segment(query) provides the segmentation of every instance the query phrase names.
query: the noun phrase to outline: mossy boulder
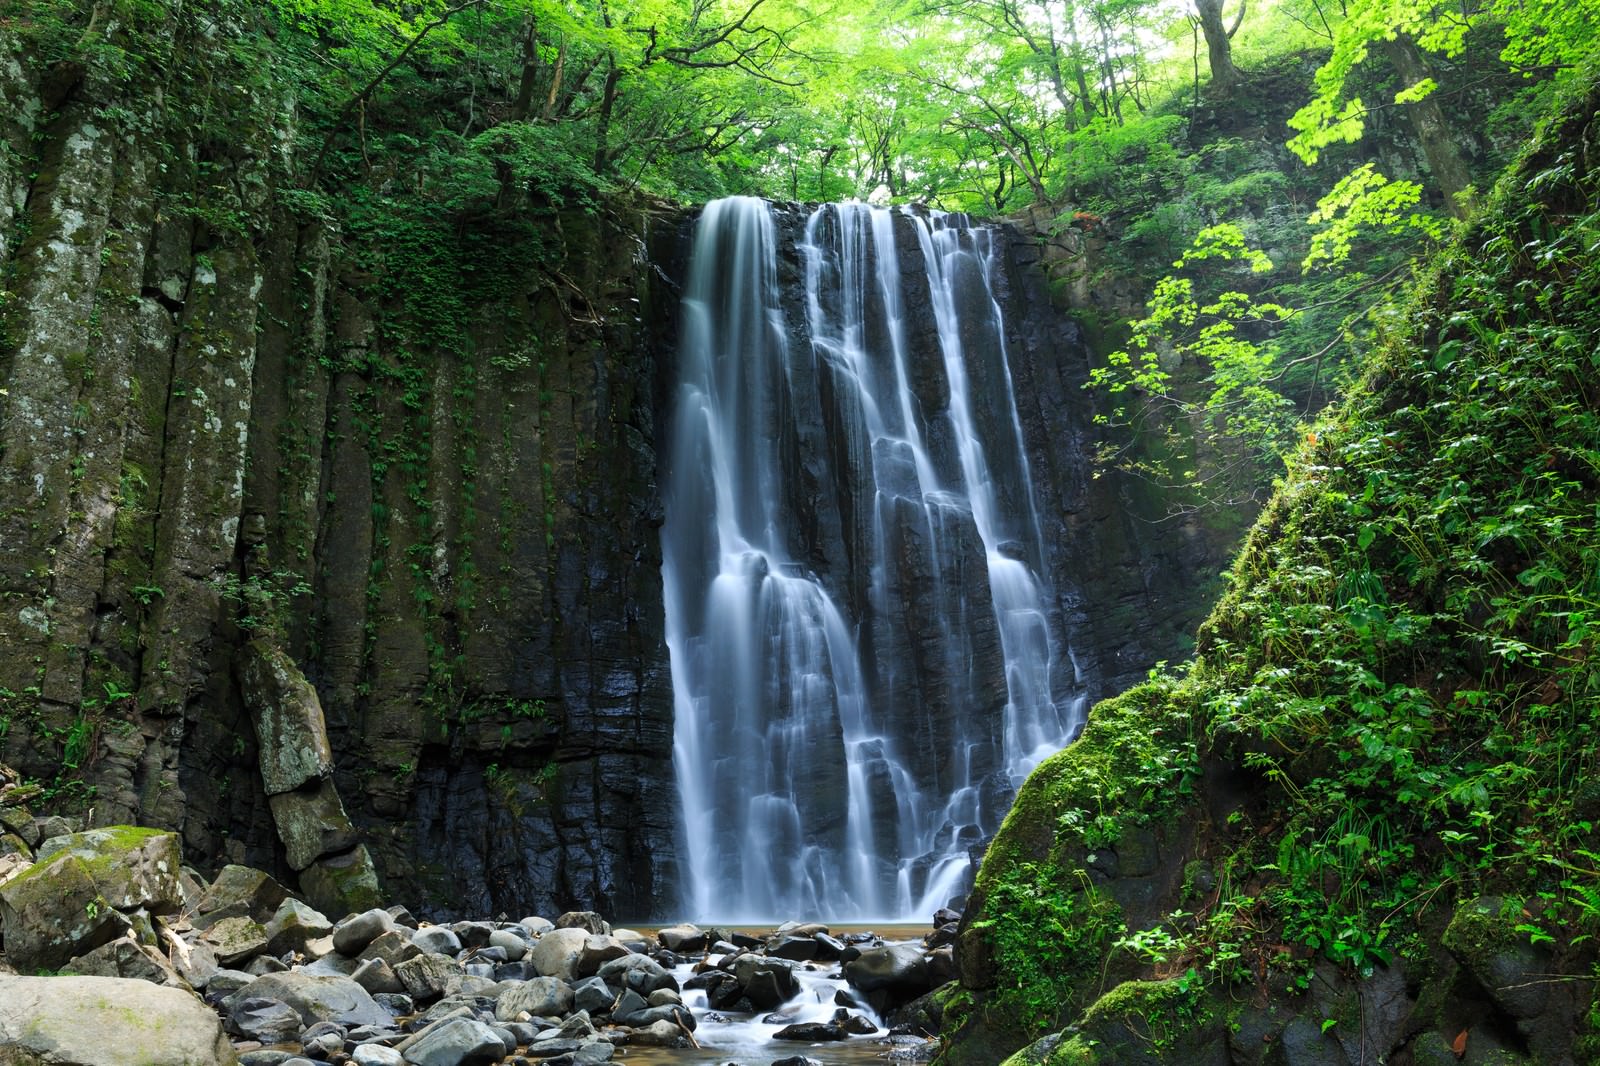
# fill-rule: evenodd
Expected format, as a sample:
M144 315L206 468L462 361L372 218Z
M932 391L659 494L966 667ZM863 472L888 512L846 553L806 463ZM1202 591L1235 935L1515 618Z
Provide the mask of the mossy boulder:
M40 846L39 862L0 886L0 918L6 952L12 964L23 970L53 969L118 937L131 927L125 912L174 913L181 907L178 840L174 833L131 827L115 827L55 838Z
M1107 992L1090 1006L1073 1029L1041 1039L1007 1059L1004 1066L1161 1066L1172 1062L1188 1066L1230 1066L1226 1021L1218 1005L1192 978L1157 981L1126 981Z
M300 883L308 901L319 910L330 916L357 913L384 905L382 891L371 856L365 845L358 845L348 852L319 859L301 872Z

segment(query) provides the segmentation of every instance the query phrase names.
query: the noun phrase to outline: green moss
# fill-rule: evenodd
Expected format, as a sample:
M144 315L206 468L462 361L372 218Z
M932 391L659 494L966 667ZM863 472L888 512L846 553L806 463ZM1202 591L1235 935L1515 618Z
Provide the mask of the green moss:
M983 890L1012 863L1049 856L1058 859L1072 843L1092 847L1114 842L1120 823L1151 825L1176 810L1191 796L1199 770L1196 745L1196 706L1175 677L1159 677L1096 706L1082 735L1074 744L1044 761L1025 782L988 853L977 884Z
M1123 931L1120 907L1093 886L1086 871L1023 863L1007 868L1002 876L989 880L983 916L972 927L991 944L998 985L984 1005L990 1024L1022 1034L1035 1034L1061 1024L1095 996L1103 976L1099 960L1108 952L1112 940Z

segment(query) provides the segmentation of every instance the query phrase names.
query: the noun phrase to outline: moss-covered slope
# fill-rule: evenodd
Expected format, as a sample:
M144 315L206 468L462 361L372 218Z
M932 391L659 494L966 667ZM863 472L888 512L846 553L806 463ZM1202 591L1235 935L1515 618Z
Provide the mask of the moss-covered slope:
M1082 741L1037 769L989 852L960 941L961 982L943 1062L992 1064L1041 1035L1072 1027L1017 1058L1016 1062L1593 1062L1593 935L1600 926L1600 788L1595 779L1600 672L1593 653L1600 612L1600 120L1600 90L1592 71L1463 236L1386 316L1381 340L1351 398L1312 435L1236 561L1229 590L1201 631L1194 663L1096 708ZM1134 986L1137 1011L1111 990L1132 977L1166 982Z

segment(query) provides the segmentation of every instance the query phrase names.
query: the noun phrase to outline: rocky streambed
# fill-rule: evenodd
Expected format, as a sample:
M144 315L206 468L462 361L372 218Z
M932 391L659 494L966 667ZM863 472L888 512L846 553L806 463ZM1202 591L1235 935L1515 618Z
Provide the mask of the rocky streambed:
M401 906L375 907L332 920L260 870L227 865L210 880L183 866L175 834L128 826L42 836L61 822L20 822L12 809L0 863L0 1046L26 1063L288 1066L350 1062L360 1066L453 1066L502 1062L581 1066L617 1061L796 1066L929 1057L940 1014L933 990L953 977L950 939L956 914L940 912L940 928L922 940L895 942L868 930L834 934L824 925L790 923L764 932L679 925L647 931L614 927L594 912L429 924Z

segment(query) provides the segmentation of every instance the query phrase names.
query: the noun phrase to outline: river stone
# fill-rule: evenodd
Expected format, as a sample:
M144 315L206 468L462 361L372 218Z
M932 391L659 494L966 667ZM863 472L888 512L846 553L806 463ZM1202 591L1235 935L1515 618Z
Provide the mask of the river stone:
M475 949L487 947L490 943L494 929L491 923L480 921L459 921L448 927L456 934L462 947L466 949Z
M646 1000L651 1007L671 1005L682 1005L682 999L679 992L670 988L660 988L650 993Z
M650 1004L640 995L632 990L624 990L617 998L612 1009L613 1016L630 1015L646 1009Z
M575 1053L581 1045L579 1041L571 1038L558 1036L554 1037L542 1037L528 1042L525 1053L528 1058L542 1060Z
M358 1066L402 1066L405 1060L401 1054L393 1049L376 1043L361 1043L351 1052L351 1060Z
M238 1060L216 1014L190 993L137 980L94 977L21 977L0 975L0 1050L0 1058L9 1057L25 1063L33 1060L101 1066L234 1066Z
M249 917L240 916L223 919L205 930L201 939L213 949L220 964L225 967L230 967L261 954L267 947L268 940L264 927Z
M334 929L332 935L335 950L346 956L358 956L378 937L393 928L393 920L386 910L373 908L347 918Z
M415 1013L415 1005L411 997L403 993L378 993L373 996L375 1002L390 1015L390 1024L394 1017L409 1015Z
M416 931L411 935L411 941L422 953L448 955L453 957L463 949L462 941L452 929L442 926L430 926Z
M631 954L609 961L598 970L597 975L614 987L626 987L644 996L662 988L679 989L678 982L668 970L655 960L643 955Z
M521 982L540 976L530 962L518 961L520 962L504 963L494 968L494 979L498 982Z
M359 963L354 971L350 974L351 979L371 993L391 993L406 991L403 983L388 964L381 959L375 958Z
M326 1028L318 1027L301 1034L300 1039L304 1052L309 1056L316 1059L329 1059L335 1054L343 1051L346 1042L343 1028L330 1026Z
M842 1008L834 1012L832 1023L848 1034L855 1035L872 1035L878 1033L880 1028L864 1016L853 1014Z
M508 930L496 929L490 933L488 941L489 946L501 948L506 954L506 960L514 962L523 959L530 949L529 941L524 937Z
M279 1000L296 1009L306 1027L330 1020L348 1026L367 1024L386 1027L392 1023L392 1017L357 983L347 977L309 974L302 970L261 976L235 993L230 1002L256 997Z
M702 951L709 943L709 935L694 924L685 923L662 928L657 935L662 946L675 953L692 953Z
M823 1066L820 1062L805 1056L796 1055L777 1060L773 1060L769 1066Z
M528 916L520 920L517 924L534 936L540 936L555 928L554 924L545 918L537 916Z
M772 1035L773 1040L812 1042L841 1041L847 1038L847 1033L839 1026L832 1023L797 1023L782 1028Z
M692 1013L680 1005L668 1005L657 1007L650 1007L630 1013L624 1013L620 1010L614 1013L612 1019L614 1023L634 1028L644 1028L663 1020L680 1024L683 1028L691 1031L697 1026Z
M287 971L291 968L279 959L266 955L258 955L250 960L244 970L258 977Z
M864 993L881 1010L909 1002L930 990L929 967L920 949L912 945L893 945L868 949L857 959L845 964L844 975L848 984Z
M573 1005L575 1009L587 1010L593 1014L608 1013L618 996L604 979L596 976L579 981L573 988Z
M557 929L580 928L593 935L609 935L610 927L598 913L591 911L572 911L562 914L555 921L553 926Z
M449 956L440 954L422 954L404 962L394 968L395 973L404 985L408 994L419 1003L431 1001L446 993L452 982L466 976L461 964Z
M299 1012L280 1000L251 996L237 999L229 1009L227 1026L229 1030L249 1040L254 1040L264 1044L277 1044L294 1040L305 1027Z
M542 976L559 978L570 981L575 978L578 960L589 934L582 929L569 927L555 929L543 935L534 946L529 959Z
M381 959L392 968L423 953L411 942L411 932L399 929L393 929L379 936L362 951L359 957L362 961L375 958Z
M175 970L164 956L129 937L122 937L71 960L63 970L74 975L125 978L131 978L174 987L188 991L192 982Z
M575 976L580 977L594 976L606 963L634 954L621 940L609 935L590 935L585 939L576 964Z
M326 915L297 899L284 899L264 928L267 938L267 952L278 956L291 951L305 953L311 942L328 936L334 929Z
M642 1046L673 1047L688 1047L688 1041L683 1032L674 1022L659 1019L646 1027L631 1029L629 1043Z
M802 962L811 960L817 957L819 950L818 944L813 938L791 937L784 937L777 945L768 949L768 955L772 957Z
M573 1066L595 1066L612 1061L615 1053L613 1045L603 1040L583 1045L575 1052L572 1058Z
M195 913L191 920L196 929L203 929L226 917L247 916L266 923L288 896L287 890L267 873L240 865L227 865L219 872L217 877L203 893Z
M819 933L813 939L817 946L816 959L823 961L835 961L840 959L845 949L845 945L840 941L826 933Z
M537 977L503 993L495 1005L495 1017L501 1021L514 1021L523 1012L536 1017L545 1016L564 1016L573 1009L575 998L573 989L560 979L552 977Z
M506 1052L500 1037L488 1025L473 1019L458 1017L433 1025L398 1047L405 1061L420 1066L487 1066L503 1057Z

